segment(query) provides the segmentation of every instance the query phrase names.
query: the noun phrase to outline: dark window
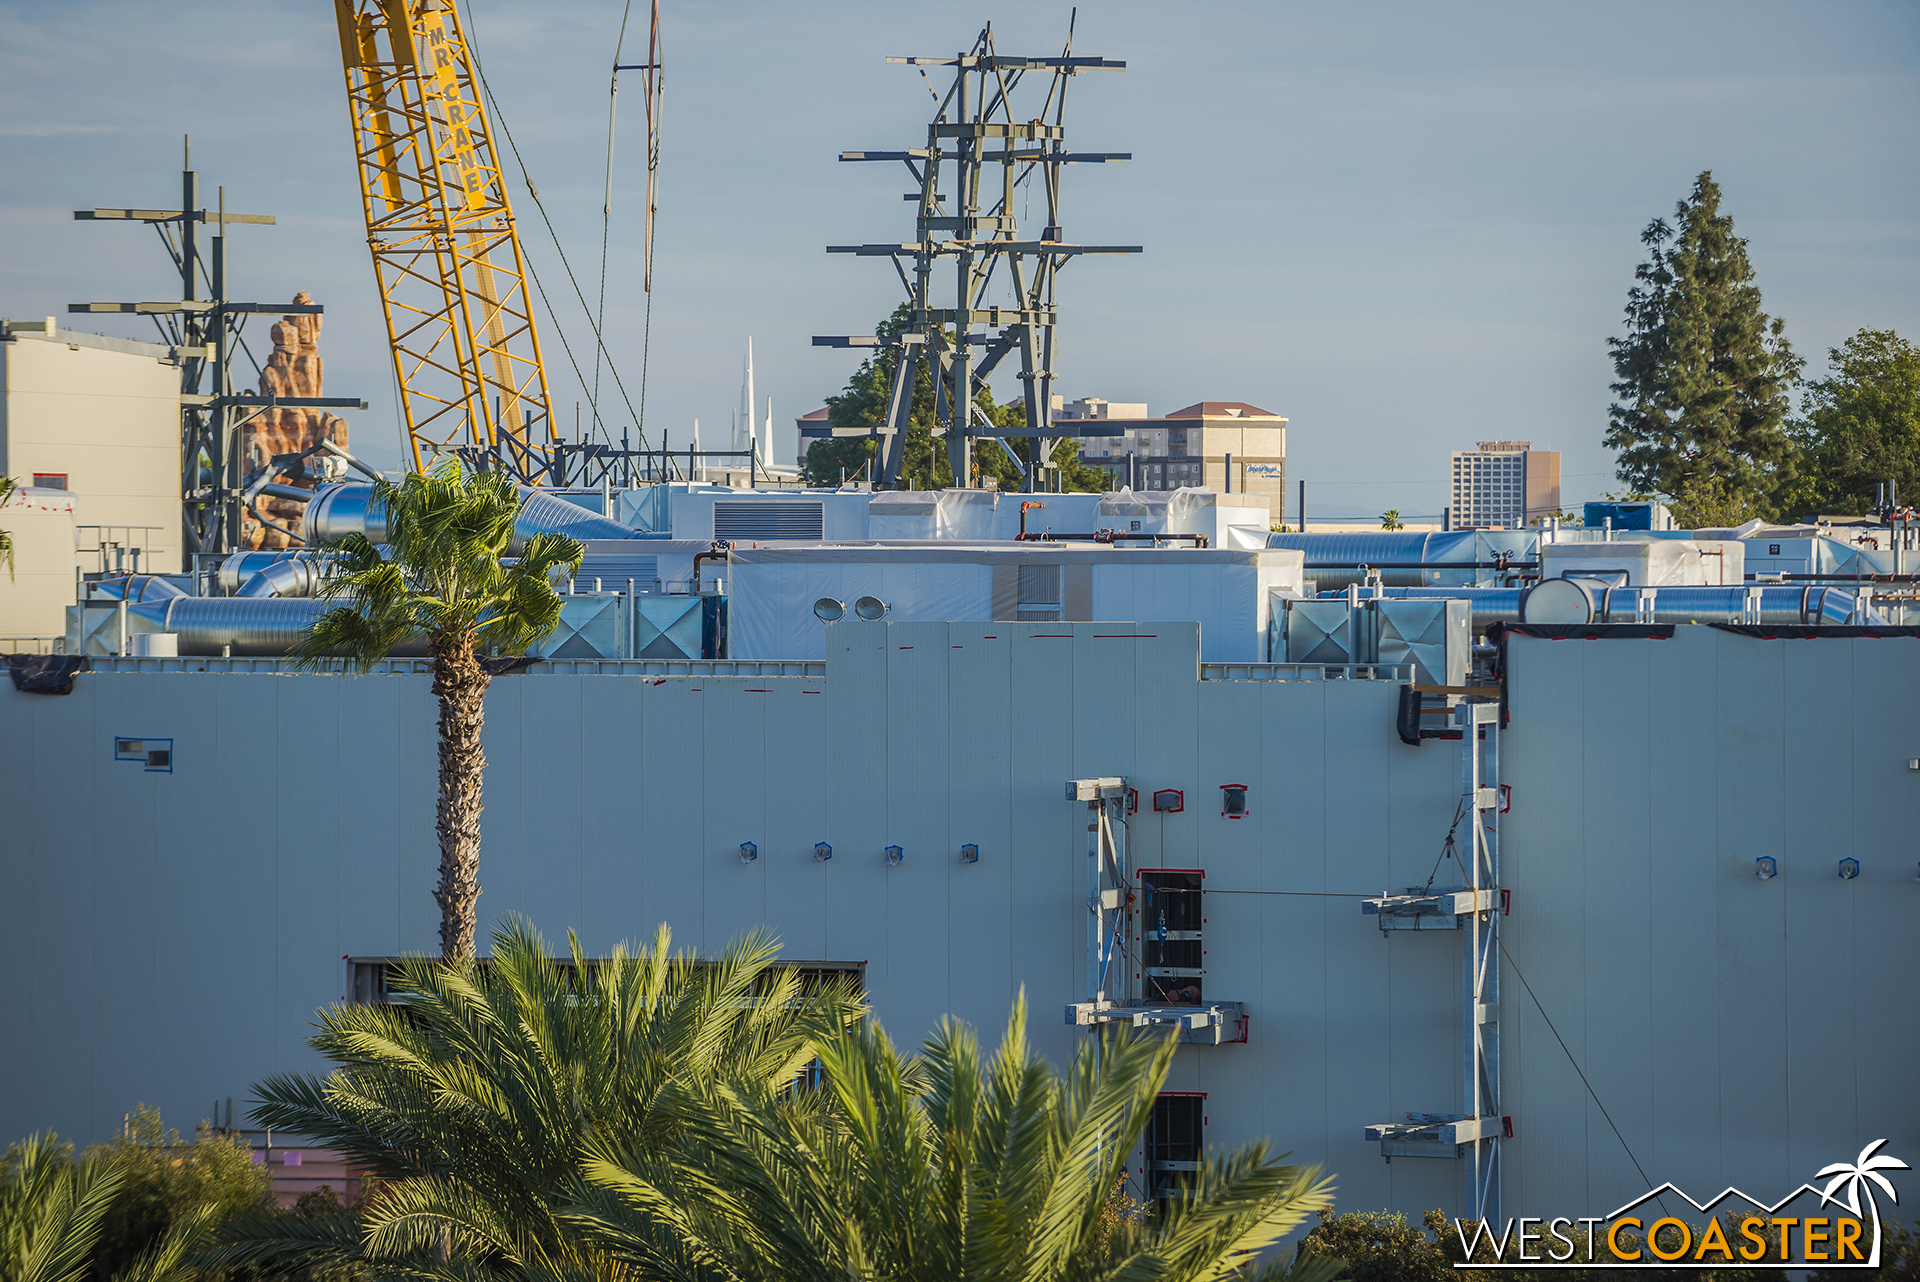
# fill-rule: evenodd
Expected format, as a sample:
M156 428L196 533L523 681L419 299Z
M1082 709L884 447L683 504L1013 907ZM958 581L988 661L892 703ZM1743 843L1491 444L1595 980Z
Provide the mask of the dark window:
M1203 875L1196 871L1141 871L1143 1000L1149 1004L1199 1004L1203 994Z
M68 474L34 473L32 485L36 487L63 490L68 488Z
M1162 1094L1157 1099L1145 1134L1144 1153L1149 1198L1155 1200L1178 1196L1198 1169L1203 1143L1205 1096L1200 1094Z

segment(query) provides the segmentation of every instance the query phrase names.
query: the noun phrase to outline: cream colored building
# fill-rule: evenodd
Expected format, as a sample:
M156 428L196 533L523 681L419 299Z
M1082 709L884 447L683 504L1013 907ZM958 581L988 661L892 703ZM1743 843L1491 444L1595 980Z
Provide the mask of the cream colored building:
M134 567L166 573L182 569L180 370L168 346L59 329L50 321L0 326L0 475L12 476L24 493L0 511L0 524L15 533L16 561L13 578L0 577L0 637L54 636L63 632L63 607L72 603L75 571Z
M1244 402L1200 402L1158 418L1147 418L1145 405L1115 405L1091 399L1057 407L1057 418L1117 419L1127 421L1122 435L1090 436L1082 441L1081 462L1113 472L1117 484L1152 491L1191 487L1267 496L1274 525L1285 521L1285 464L1287 419ZM1073 413L1081 405L1091 406L1093 412Z

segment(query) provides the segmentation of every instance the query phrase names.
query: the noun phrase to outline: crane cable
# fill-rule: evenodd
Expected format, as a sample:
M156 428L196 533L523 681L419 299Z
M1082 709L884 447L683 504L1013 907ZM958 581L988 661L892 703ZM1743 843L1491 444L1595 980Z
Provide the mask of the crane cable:
M646 449L644 433L639 427L639 418L600 331L593 323L592 314L538 192L532 181L483 70L472 33L474 29L472 0L467 0L469 47L481 88L506 140L565 271L593 331L599 352L605 355L608 370L612 375L630 414L635 416L638 448ZM546 308L584 390L586 380L567 343L564 332L529 258L528 270ZM596 423L599 418L596 405Z

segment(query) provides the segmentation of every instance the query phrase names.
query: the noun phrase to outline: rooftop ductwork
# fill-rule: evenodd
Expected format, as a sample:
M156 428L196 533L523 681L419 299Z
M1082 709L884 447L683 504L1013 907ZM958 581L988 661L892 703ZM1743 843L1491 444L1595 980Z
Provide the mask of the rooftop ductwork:
M300 644L308 628L339 603L309 598L205 598L181 596L161 601L150 601L128 607L129 616L140 621L138 631L177 634L179 655L287 656ZM397 658L427 654L425 637L414 637L392 651Z
M1362 590L1363 598L1459 598L1472 603L1474 634L1482 634L1494 623L1693 623L1724 622L1782 626L1884 623L1876 611L1862 612L1853 593L1842 589L1814 586L1640 588L1615 585L1599 579L1569 578L1547 580L1531 588L1388 587Z
M535 534L558 533L580 540L626 540L640 537L640 531L534 487L520 487L522 501L507 554L517 557ZM374 500L372 484L348 481L320 490L306 509L301 535L311 548L337 540L351 533L360 533L376 544L386 543L388 531L384 508Z
M223 592L243 598L313 596L329 557L309 551L250 551L229 555L220 565L216 581Z
M320 489L308 504L302 521L301 536L310 548L336 541L351 533L363 534L372 544L386 543L387 529L384 508L374 500L372 484L363 482L344 482Z
M87 585L88 599L95 602L126 600L130 603L160 601L187 595L181 587L165 578L155 575L137 575L119 579L89 581Z

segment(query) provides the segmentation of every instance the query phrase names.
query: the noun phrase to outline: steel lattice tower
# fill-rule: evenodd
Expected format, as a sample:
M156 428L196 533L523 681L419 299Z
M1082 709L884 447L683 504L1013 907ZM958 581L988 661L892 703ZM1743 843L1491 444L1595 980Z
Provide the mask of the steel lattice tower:
M926 146L905 151L841 153L842 162L903 162L918 185L914 241L892 244L828 246L828 252L889 258L898 273L910 306L909 326L891 343L901 351L884 421L862 429L836 429L836 434L872 435L881 441L879 484L892 487L899 479L914 388L924 362L933 381L938 433L945 435L956 486L972 480L972 439L1024 436L1034 441L1022 488L1039 488L1056 442L1066 436L1118 434L1103 423L1076 424L1073 431L1055 427L1050 416L1057 321L1056 282L1059 269L1077 255L1140 253L1141 246L1085 246L1064 241L1059 207L1062 166L1078 163L1112 163L1132 158L1127 153L1072 153L1066 149L1063 119L1069 80L1084 71L1125 69L1125 62L1073 55L1071 30L1062 56L1016 57L997 54L990 24L968 52L955 57L888 59L917 68L952 68L953 78L927 130ZM1002 429L977 408L976 396L1003 359L1018 351L1026 426ZM1031 181L1043 194L1044 222L1037 237L1023 240L1015 212L1016 186ZM1012 104L1021 84L1033 73L1045 73L1047 91L1036 115L1020 119ZM1010 282L1014 306L982 306L997 271ZM883 341L869 336L815 336L815 346L874 347ZM952 285L951 306L935 306L943 275Z

